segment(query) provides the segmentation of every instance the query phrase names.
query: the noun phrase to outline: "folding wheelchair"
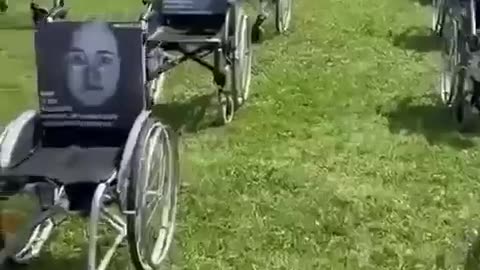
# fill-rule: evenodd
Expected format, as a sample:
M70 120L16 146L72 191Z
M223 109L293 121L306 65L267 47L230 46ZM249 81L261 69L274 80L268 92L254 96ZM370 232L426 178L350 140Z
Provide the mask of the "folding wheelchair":
M437 29L442 39L442 67L440 79L440 94L442 101L451 111L456 124L461 131L468 131L474 128L478 121L478 114L480 107L479 99L480 95L480 45L477 12L479 7L479 1L475 0L448 1L444 0L443 5L440 9L441 13Z
M63 19L67 16L67 11L64 7L64 0L53 0L52 7L50 8L41 7L41 6L37 4L35 0L31 0L30 4L30 8L33 24L37 25L45 19L50 18L54 17L58 17ZM0 0L0 12L6 12L9 6L8 4L9 0ZM61 14L55 14L59 12Z
M175 132L152 114L147 56L150 44L143 22L123 23L92 21L81 22L61 21L47 18L46 23L39 24L35 36L35 42L39 109L24 111L6 126L0 137L0 268L29 263L38 256L54 230L66 218L76 213L88 221L88 235L87 244L88 258L86 270L106 269L119 246L127 241L132 261L136 269L157 269L168 256L174 233L179 175L178 140ZM104 254L100 254L100 224L109 225L116 233L113 244Z
M263 25L265 21L269 18L273 10L274 14L275 26L277 32L280 34L284 34L289 30L291 21L292 11L292 4L293 0L260 0L260 6L258 15L252 29L252 38L254 42L256 42L262 39L264 32Z
M146 9L141 18L146 28L150 34L147 41L149 56L161 63L154 68L150 68L147 77L152 83L155 97L159 97L162 90L165 74L181 63L187 60L192 60L212 71L214 83L218 88L219 120L224 124L231 122L237 109L241 107L249 97L252 66L252 55L251 28L248 17L244 10L242 0L153 0L144 2ZM208 61L205 57L214 55L212 61Z

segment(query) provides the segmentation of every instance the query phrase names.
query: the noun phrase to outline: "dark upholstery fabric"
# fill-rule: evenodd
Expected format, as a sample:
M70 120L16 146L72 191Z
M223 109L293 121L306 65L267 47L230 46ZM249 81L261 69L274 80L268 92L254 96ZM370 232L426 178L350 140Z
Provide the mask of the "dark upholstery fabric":
M37 150L26 160L16 167L8 170L4 175L19 176L32 176L47 177L58 181L67 184L82 182L100 182L109 178L115 170L117 165L121 149L116 147L107 147L83 148L76 146L61 148L41 148Z

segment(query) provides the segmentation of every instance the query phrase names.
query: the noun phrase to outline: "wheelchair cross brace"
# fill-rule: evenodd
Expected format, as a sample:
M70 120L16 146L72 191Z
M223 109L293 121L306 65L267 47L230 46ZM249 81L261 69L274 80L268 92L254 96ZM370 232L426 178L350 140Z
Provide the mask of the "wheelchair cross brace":
M214 81L216 84L222 88L226 85L226 76L225 71L222 70L225 65L221 56L222 52L224 51L215 44L208 44L202 45L198 47L193 50L188 50L176 44L175 50L181 53L181 55L177 56L170 54L166 54L167 59L166 63L160 66L156 69L149 73L148 80L151 80L155 78L160 74L168 71L172 69L180 64L189 60L193 60L195 62L211 71L213 73ZM214 55L214 63L212 64L203 59L212 54ZM227 58L226 61L230 61Z

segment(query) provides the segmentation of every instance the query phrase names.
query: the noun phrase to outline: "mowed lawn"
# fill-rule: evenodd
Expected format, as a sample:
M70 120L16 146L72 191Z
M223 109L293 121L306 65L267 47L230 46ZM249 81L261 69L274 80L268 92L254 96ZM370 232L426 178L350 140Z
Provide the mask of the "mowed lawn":
M209 73L193 64L183 65L170 74L168 87L172 107L157 108L157 112L185 129L182 139L182 163L183 181L176 241L171 260L174 269L237 270L275 269L296 270L319 269L480 269L475 258L480 249L475 247L476 229L480 224L480 162L477 136L462 136L456 132L447 112L439 105L435 90L438 61L437 41L430 38L427 27L430 21L429 5L413 0L296 0L293 32L287 36L270 38L257 47L251 98L232 124L224 127L210 127L216 104L210 104L203 120L196 124L209 93L214 91ZM27 1L14 1L9 13L0 17L0 112L2 121L6 121L23 109L36 106L34 58ZM86 236L78 220L73 220L57 233L55 240L29 269L85 269L83 247ZM141 1L125 0L70 0L72 17L81 18L96 12L114 18L135 18ZM128 254L124 251L112 269L127 270Z

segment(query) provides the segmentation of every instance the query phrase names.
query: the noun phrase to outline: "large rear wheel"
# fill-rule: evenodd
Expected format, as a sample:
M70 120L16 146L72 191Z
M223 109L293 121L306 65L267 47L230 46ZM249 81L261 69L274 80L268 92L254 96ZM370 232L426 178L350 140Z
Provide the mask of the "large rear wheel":
M132 174L127 192L127 207L137 212L127 217L128 240L133 264L137 270L149 270L158 269L166 261L173 239L175 224L179 175L178 143L175 134L168 128L157 121L150 119L144 127L134 154L132 162Z
M277 32L282 34L288 31L290 27L292 12L292 1L294 0L276 0L275 15L275 23Z

